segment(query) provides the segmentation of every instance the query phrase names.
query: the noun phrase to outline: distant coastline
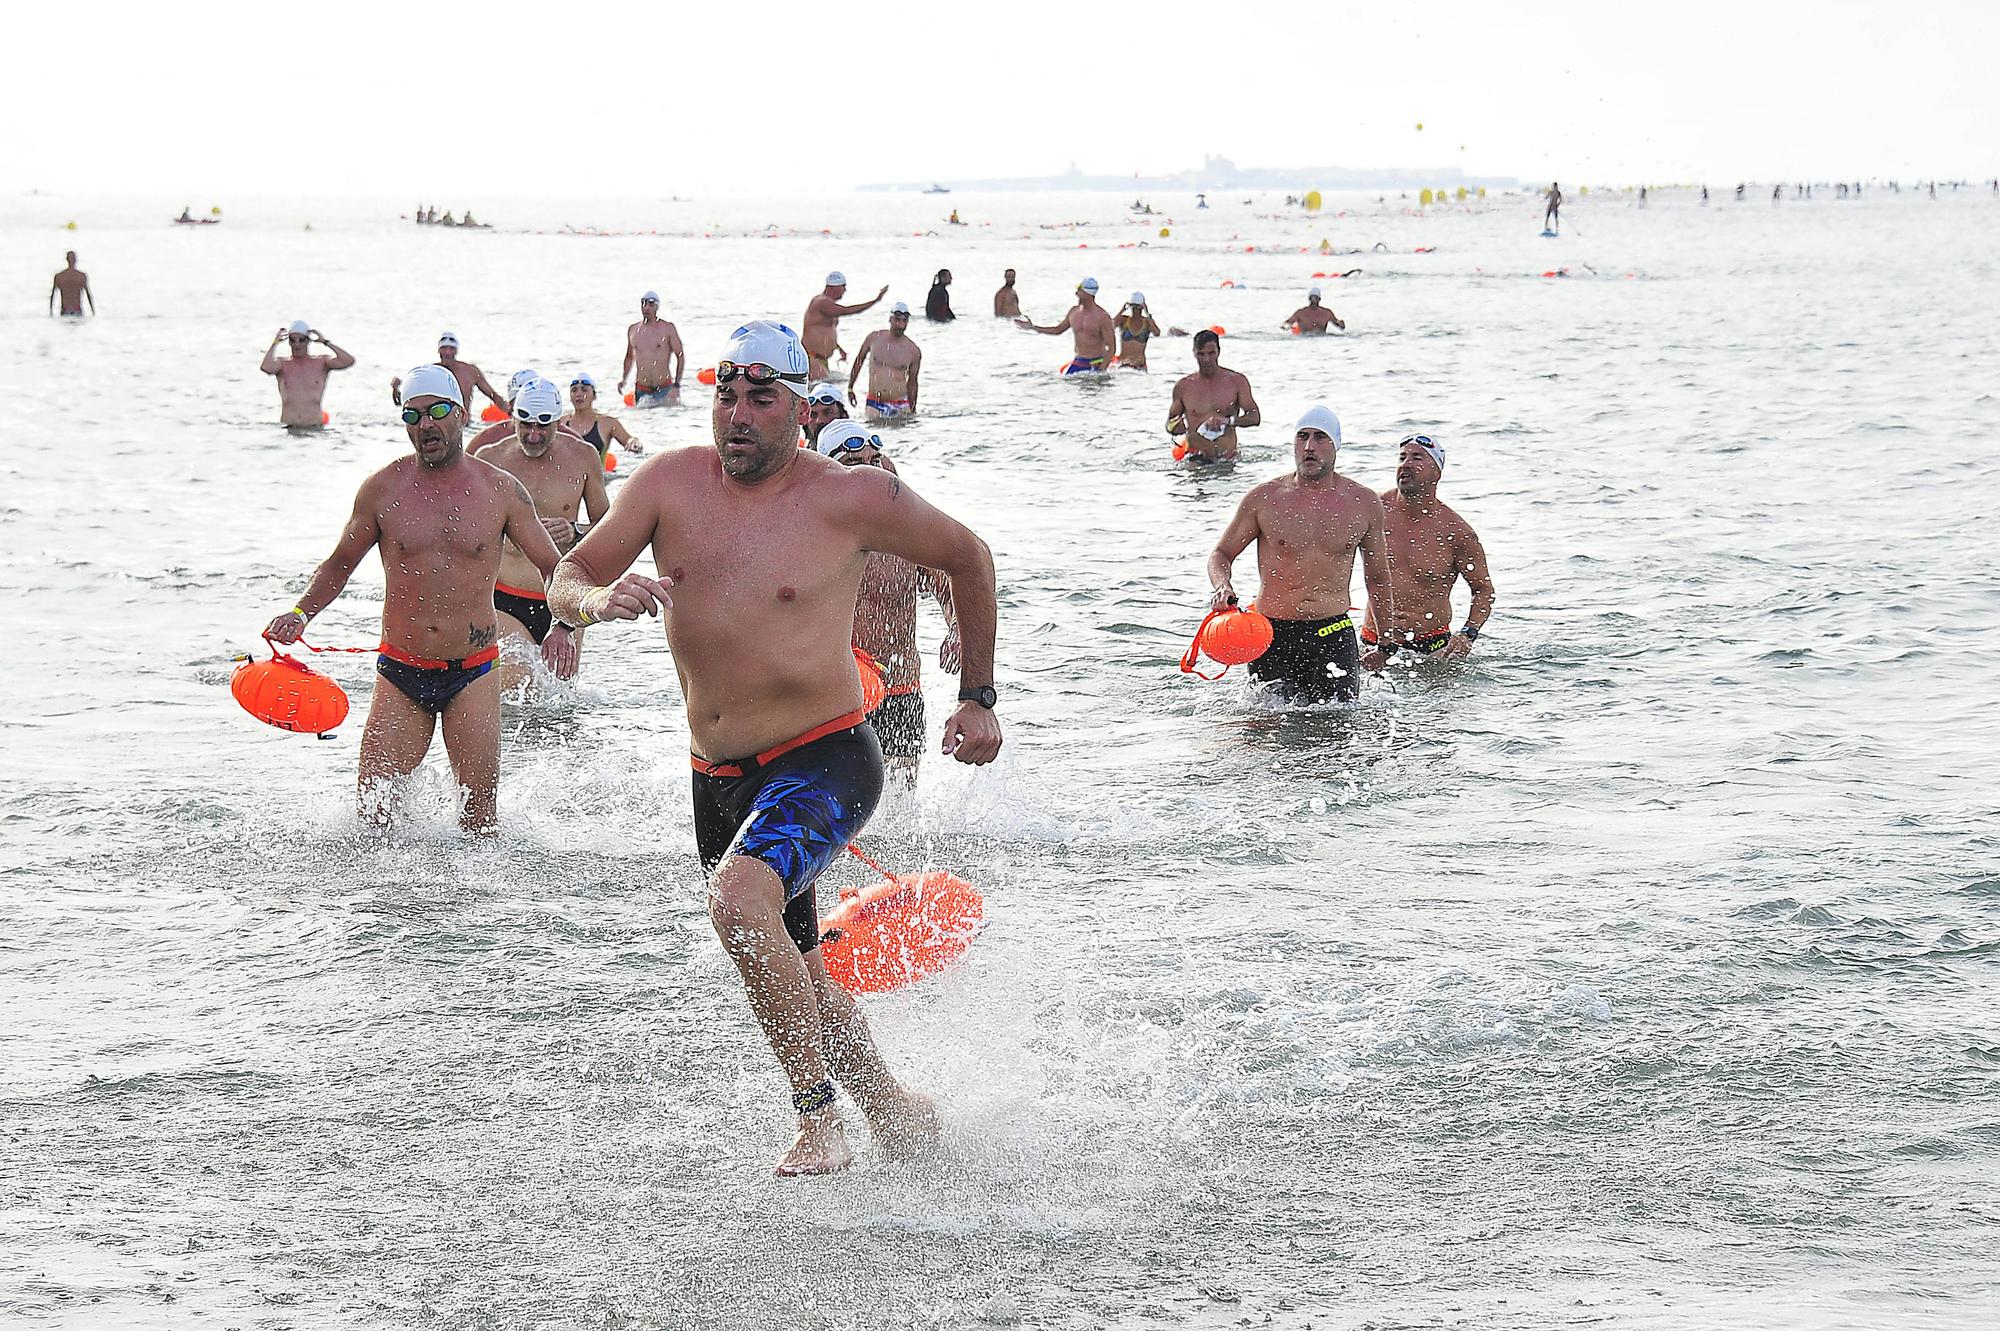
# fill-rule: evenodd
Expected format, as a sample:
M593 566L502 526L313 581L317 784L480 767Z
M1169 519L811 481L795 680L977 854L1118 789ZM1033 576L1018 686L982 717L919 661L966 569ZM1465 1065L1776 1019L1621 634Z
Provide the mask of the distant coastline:
M924 192L939 187L955 191L1155 191L1209 192L1237 189L1324 191L1455 187L1510 189L1522 188L1522 181L1511 177L1467 175L1457 168L1240 167L1225 157L1208 156L1201 167L1164 176L1108 176L1083 174L1073 163L1066 173L1042 177L966 179L955 178L860 185L858 192Z

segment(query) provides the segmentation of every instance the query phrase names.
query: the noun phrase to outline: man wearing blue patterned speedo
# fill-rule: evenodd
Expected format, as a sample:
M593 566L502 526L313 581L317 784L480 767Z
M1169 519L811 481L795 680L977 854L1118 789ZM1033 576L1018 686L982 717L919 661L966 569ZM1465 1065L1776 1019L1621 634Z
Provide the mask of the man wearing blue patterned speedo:
M846 466L798 445L808 389L808 359L796 333L763 320L739 327L717 364L712 447L663 451L636 468L604 518L562 562L551 585L550 608L568 624L662 616L684 697L691 740L697 845L708 880L710 915L791 1088L798 1135L776 1168L781 1177L837 1172L854 1159L834 1102L836 1078L862 1109L878 1142L897 1155L933 1149L938 1130L930 1100L901 1086L886 1067L852 998L830 980L820 957L814 881L865 823L882 791L883 755L865 713L851 642L857 592L871 551L894 555L948 575L954 588L962 648L960 703L946 724L942 752L972 765L992 762L1002 745L992 680L997 589L991 555L983 541L880 468ZM626 571L648 546L661 578Z

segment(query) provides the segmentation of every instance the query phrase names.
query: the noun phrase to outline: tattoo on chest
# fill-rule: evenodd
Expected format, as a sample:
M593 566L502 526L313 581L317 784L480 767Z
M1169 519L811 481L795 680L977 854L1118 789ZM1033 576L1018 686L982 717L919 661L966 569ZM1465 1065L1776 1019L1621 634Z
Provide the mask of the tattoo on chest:
M482 628L476 625L469 626L468 635L468 644L475 648L483 648L493 644L497 639L497 625Z

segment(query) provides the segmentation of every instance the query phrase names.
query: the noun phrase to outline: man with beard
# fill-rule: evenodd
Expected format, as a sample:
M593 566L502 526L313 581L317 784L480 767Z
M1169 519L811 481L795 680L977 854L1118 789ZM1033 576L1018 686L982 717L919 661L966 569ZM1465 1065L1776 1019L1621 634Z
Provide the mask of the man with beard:
M559 556L525 488L514 477L464 454L464 395L456 377L442 365L424 365L407 372L402 416L414 453L379 470L362 484L342 537L293 609L272 619L265 632L277 643L297 642L312 619L337 597L370 548L379 546L386 580L378 673L389 688L377 683L360 747L358 794L362 817L385 824L395 808L400 783L422 762L440 720L452 771L466 794L460 822L468 830L488 832L496 825L500 721L499 688L488 676L498 654L494 591L505 539L515 543L543 580L553 573Z
M806 396L805 432L807 447L816 446L819 435L832 421L848 419L847 409L839 389L831 383L821 382L811 385Z
M611 511L562 562L552 586L550 608L567 623L663 616L691 732L696 842L708 880L710 914L790 1087L798 1134L776 1168L785 1177L838 1172L853 1161L835 1103L835 1078L853 1096L885 1150L902 1155L935 1148L938 1121L931 1101L902 1087L887 1069L851 996L831 981L821 960L814 883L875 809L885 777L881 749L865 714L851 644L856 599L869 553L881 551L942 572L953 582L962 629L961 702L945 725L943 753L973 765L991 762L1002 745L991 678L997 602L992 557L983 541L880 468L846 468L798 445L810 363L796 333L760 320L737 329L719 362L711 423L715 447L667 450L643 463L621 489ZM662 578L625 571L649 547Z
M1251 488L1207 561L1214 608L1237 604L1231 573L1234 559L1255 542L1260 580L1257 608L1273 623L1273 644L1250 667L1253 675L1268 682L1289 702L1314 703L1359 697L1361 658L1349 608L1354 555L1360 551L1370 601L1382 607L1383 622L1397 623L1385 552L1383 503L1371 490L1333 470L1341 425L1331 409L1319 404L1302 414L1295 428L1295 471Z
M576 521L581 505L595 522L609 509L602 463L593 445L560 428L561 400L554 383L538 378L515 394L512 410L514 438L485 447L478 459L513 475L526 488L545 530L560 552L574 547L586 527ZM506 541L493 597L502 634L534 642L555 678L572 679L579 666L581 631L551 619L542 574L519 546ZM526 675L517 662L503 660L499 683L503 693L512 691Z
M1395 488L1382 494L1394 614L1378 620L1372 599L1361 640L1375 648L1361 659L1365 668L1377 672L1399 645L1426 658L1451 660L1467 657L1494 608L1496 593L1483 547L1472 526L1436 496L1445 460L1444 448L1426 434L1407 436L1401 443ZM1461 577L1473 594L1466 621L1458 633L1451 630L1451 592ZM1394 630L1385 642L1377 642L1384 624Z
M1010 268L1004 271L1002 286L996 290L993 300L995 317L1000 317L1013 319L1021 317L1021 307L1016 282L1016 270Z
M854 384L873 356L874 367L868 381L864 418L878 422L914 416L917 412L922 354L918 344L907 335L911 314L908 305L900 301L893 304L887 329L870 332L864 339L850 369L849 405L858 405Z

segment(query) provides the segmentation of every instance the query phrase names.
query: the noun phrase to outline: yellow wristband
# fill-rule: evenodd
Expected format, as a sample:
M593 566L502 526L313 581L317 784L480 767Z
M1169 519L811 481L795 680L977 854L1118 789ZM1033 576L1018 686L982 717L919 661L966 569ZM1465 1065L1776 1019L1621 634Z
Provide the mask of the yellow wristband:
M297 616L304 622L309 623L311 618L300 606L296 605L292 609L290 613Z

